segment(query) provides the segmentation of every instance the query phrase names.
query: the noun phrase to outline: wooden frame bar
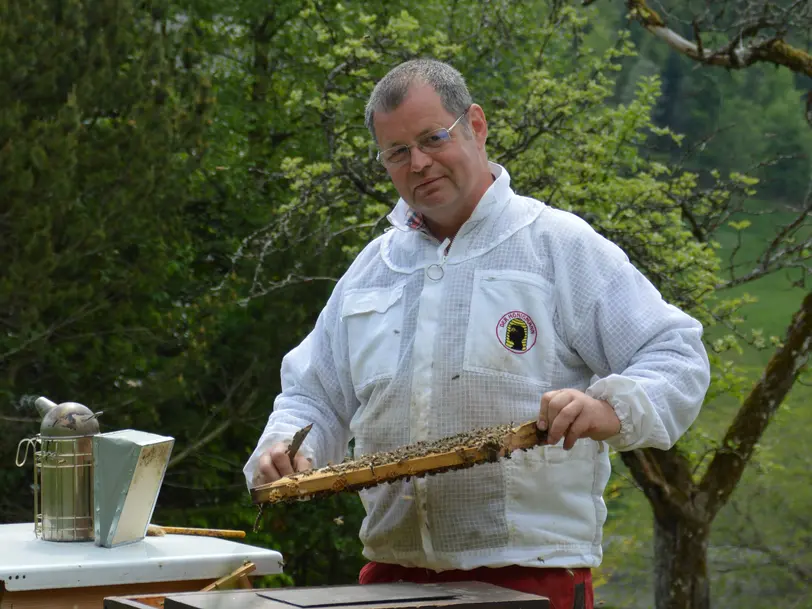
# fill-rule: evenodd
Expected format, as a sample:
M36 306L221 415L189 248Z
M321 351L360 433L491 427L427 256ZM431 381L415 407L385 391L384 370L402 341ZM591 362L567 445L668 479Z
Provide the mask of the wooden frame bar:
M405 459L397 462L374 466L351 462L343 464L340 470L329 466L312 472L303 472L282 478L272 483L259 486L250 490L254 504L274 503L346 491L355 491L400 479L470 467L479 463L492 462L504 457L516 450L531 448L546 441L546 434L539 431L534 420L514 428L504 436L497 447L492 444L460 446L450 451Z

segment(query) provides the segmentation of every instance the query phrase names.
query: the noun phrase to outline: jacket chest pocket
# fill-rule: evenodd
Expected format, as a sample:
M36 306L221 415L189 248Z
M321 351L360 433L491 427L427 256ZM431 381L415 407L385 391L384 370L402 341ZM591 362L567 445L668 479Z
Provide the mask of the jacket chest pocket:
M510 270L506 271L475 271L469 321L467 331L463 368L468 371L514 379L529 382L543 388L551 384L550 377L554 367L555 337L553 323L554 297L552 284L542 277L531 273Z
M404 311L402 295L403 285L390 288L351 290L345 293L341 313L342 320L346 328L350 368L353 385L358 389L376 380L393 377L396 369L399 355Z

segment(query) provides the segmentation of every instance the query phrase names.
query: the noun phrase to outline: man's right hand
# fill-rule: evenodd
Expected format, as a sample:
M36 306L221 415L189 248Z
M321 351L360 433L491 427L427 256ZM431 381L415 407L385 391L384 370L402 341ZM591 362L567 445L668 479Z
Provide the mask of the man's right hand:
M273 482L285 476L311 469L312 465L311 460L300 454L296 455L292 464L287 453L288 443L280 442L273 445L260 456L258 469L254 481L256 486Z

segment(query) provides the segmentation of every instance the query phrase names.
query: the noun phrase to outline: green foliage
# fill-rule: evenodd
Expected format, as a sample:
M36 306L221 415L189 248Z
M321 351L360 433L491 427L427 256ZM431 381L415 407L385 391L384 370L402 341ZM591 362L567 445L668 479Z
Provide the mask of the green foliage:
M154 3L151 11L112 1L59 3L33 2L0 4L0 169L0 255L4 269L0 283L0 388L6 413L22 408L25 394L45 394L59 400L80 399L112 420L134 400L133 392L160 364L160 349L175 340L177 328L168 314L179 309L178 301L192 286L187 267L190 244L184 221L187 177L195 169L195 154L211 103L206 82L193 65L178 65L175 59L183 44L183 30L169 27L168 4ZM20 411L0 450L0 458L9 463L11 442L37 428L28 422L31 411ZM145 425L155 415L146 408L131 419ZM31 502L30 491L17 499Z
M197 185L209 214L214 208L235 234L246 234L233 261L219 260L231 273L220 289L247 301L246 315L230 312L202 363L222 367L217 376L230 380L252 366L275 371L282 353L303 335L324 297L316 291L279 291L279 287L314 277L337 276L367 239L382 228L381 221L396 195L374 158L374 146L363 126L363 107L375 81L404 58L426 55L451 61L468 77L472 91L489 116L491 158L508 166L517 190L579 214L623 247L669 298L703 316L702 304L716 282L717 257L713 247L697 241L683 223L681 203L690 198L698 212L712 214L730 199L723 188L698 193L698 178L639 155L653 134L680 142L680 137L650 123L660 84L656 77L641 81L626 105L610 104L621 58L633 52L624 35L597 54L584 43L590 27L582 12L567 8L552 10L539 2L499 3L486 9L474 2L430 7L405 2L374 7L350 3L329 7L312 4L282 5L273 12L249 3L230 6L228 14L214 12L193 17L217 60L210 63L213 87L220 101ZM217 406L193 433L182 438L192 443L236 406L241 415L228 432L170 473L170 485L180 476L194 480L204 488L217 488L217 480L239 469L240 457L232 436L245 428L241 458L245 459L269 409L277 381L253 374L239 394L261 394L243 410L238 401L223 401L228 388L187 367L184 379L198 378L182 400ZM288 565L311 564L328 550L309 551L309 527L320 529L329 518L316 523L280 530L273 542L285 548ZM347 569L307 583L353 581L357 565L347 561ZM215 469L209 454L220 442L226 446L222 468ZM337 530L346 535L342 547L358 549L355 526ZM220 501L231 497L219 490Z
M700 471L766 355L747 344L772 346L771 336L782 332L800 287L776 304L768 297L786 283L780 276L718 293L727 259L753 263L776 226L733 211L735 202L758 193L788 198L800 190L809 168L797 157L810 151L790 80L768 69L735 75L694 70L637 30L621 32L623 13L602 2L590 10L536 0L426 3L409 0L386 3L240 0L227 4L193 0L183 4L29 0L19 5L0 4L0 255L5 271L0 278L0 417L11 423L0 453L7 464L18 439L37 430L33 414L21 406L22 395L43 394L104 410L104 429L131 427L173 435L177 444L154 519L161 524L251 529L256 513L248 502L241 470L272 409L281 357L310 330L336 279L368 239L381 231L396 194L375 158L375 145L363 125L364 105L375 81L403 59L426 55L449 61L463 72L489 120L489 155L509 169L516 190L578 214L620 245L669 300L705 322L715 375L701 424L681 445ZM353 582L363 561L356 535L364 513L356 497L343 497L267 509L261 530L248 541L282 550L287 574L266 583L307 585ZM620 475L610 483L607 566L596 582L629 578L620 563L650 568L646 529L638 523L645 504ZM2 470L4 519L30 519L28 471ZM732 153L745 151L755 158L795 155L754 178ZM681 162L685 153L716 129L721 132L702 147L697 161ZM772 465L785 459L776 444Z

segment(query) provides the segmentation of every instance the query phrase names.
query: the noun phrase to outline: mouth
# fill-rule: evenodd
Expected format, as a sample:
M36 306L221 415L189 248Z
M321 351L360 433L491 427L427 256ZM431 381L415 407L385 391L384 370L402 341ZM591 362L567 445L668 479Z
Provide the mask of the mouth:
M415 187L415 191L430 185L443 178L441 177L443 176L427 180L421 183L417 186Z

